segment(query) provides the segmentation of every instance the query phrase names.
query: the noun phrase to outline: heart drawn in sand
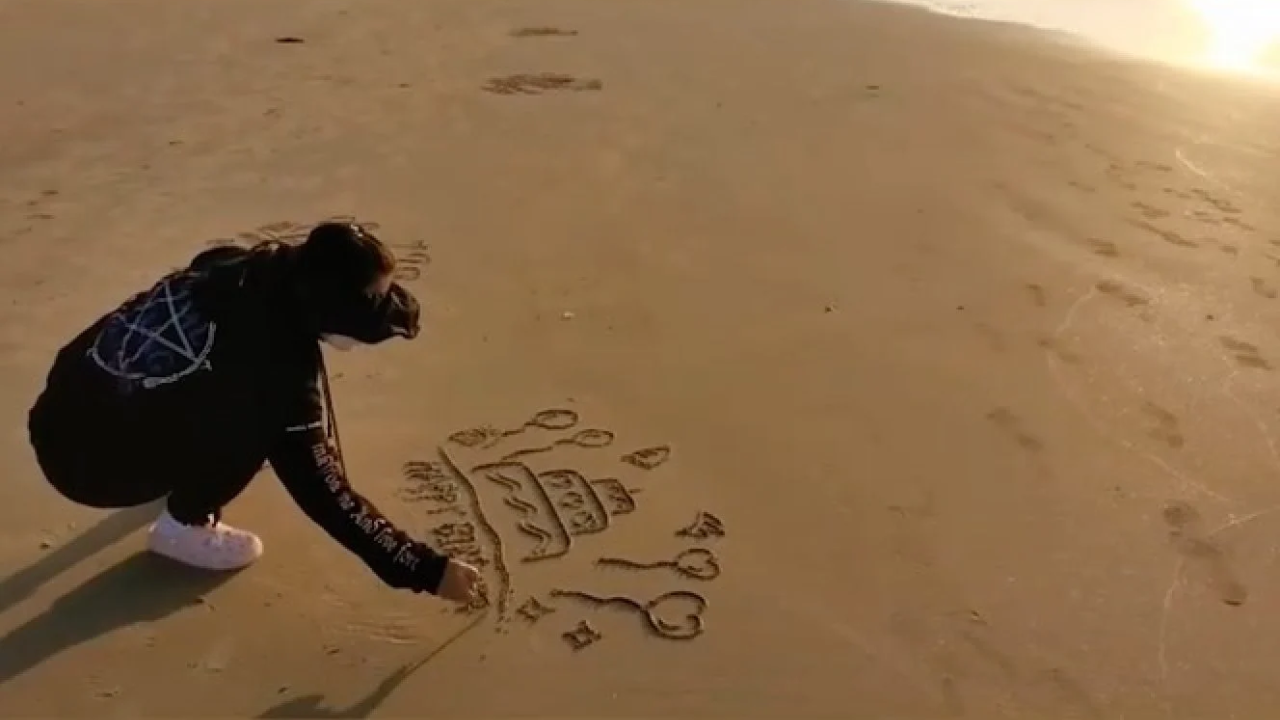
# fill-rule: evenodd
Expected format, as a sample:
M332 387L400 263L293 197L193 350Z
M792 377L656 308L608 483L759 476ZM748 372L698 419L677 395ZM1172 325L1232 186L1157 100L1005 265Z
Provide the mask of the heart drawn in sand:
M681 552L675 559L675 568L677 572L688 577L703 580L710 580L716 578L720 573L720 567L716 556L709 550L701 548L695 548Z
M652 600L644 606L650 624L655 633L668 639L688 639L698 636L703 630L703 615L708 605L706 598L699 594L689 591L671 591ZM666 618L658 611L661 606L676 603L682 600L693 604L693 608L681 616L672 611L672 616Z

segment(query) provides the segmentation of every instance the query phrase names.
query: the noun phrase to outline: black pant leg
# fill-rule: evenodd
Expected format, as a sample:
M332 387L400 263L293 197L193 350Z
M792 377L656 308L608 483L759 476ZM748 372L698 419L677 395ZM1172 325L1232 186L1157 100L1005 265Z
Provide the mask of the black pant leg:
M43 396L29 414L29 438L38 464L45 477L58 492L73 502L93 508L112 509L143 505L163 497L171 491L166 474L156 472L134 451L128 437L116 427L105 425L88 427L71 414L50 412Z
M177 479L168 497L167 505L170 515L180 522L191 525L201 525L220 518L222 509L243 492L265 464L259 463L254 466L235 471L219 468L219 474L196 472Z

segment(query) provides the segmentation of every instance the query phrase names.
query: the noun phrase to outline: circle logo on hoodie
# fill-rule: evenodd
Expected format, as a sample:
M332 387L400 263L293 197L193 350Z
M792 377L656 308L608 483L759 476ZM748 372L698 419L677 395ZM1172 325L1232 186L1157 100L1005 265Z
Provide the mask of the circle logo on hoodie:
M108 317L88 354L102 370L122 380L150 389L175 382L201 369L212 369L208 359L214 345L216 324L202 316L196 307L191 290L193 281L199 277L198 273L180 272L165 277L149 290L127 301Z

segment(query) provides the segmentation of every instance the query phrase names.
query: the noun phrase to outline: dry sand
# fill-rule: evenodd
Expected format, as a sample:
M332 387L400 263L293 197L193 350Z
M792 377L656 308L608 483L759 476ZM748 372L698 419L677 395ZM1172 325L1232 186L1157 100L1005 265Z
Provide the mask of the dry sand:
M1212 718L1276 716L1280 514L1280 390L1276 100L1266 90L1100 56L1020 30L865 3L756 1L226 2L11 0L0 4L0 288L4 482L0 494L0 710L7 716L720 716ZM269 552L260 564L229 580L184 573L138 553L150 510L106 514L72 507L43 485L25 441L25 414L56 348L93 317L214 240L274 224L277 233L336 213L378 223L389 240L429 243L432 262L411 284L429 308L423 338L333 360L346 454L358 486L416 534L456 521L402 465L439 462L439 447L471 478L511 573L512 606L466 617L433 599L390 591L300 514L268 473L227 514L263 534ZM521 458L534 473L566 468L637 489L634 512L611 516L607 532L579 534L563 557L523 563L534 547L499 485L473 466L594 427L616 434L605 448L561 447ZM648 599L673 590L700 591L709 601L703 635L687 642L654 638L634 611L546 597L554 587ZM598 557L661 560L691 546L714 550L723 573L709 582L594 565ZM542 408L573 409L579 424L561 432L532 429L484 450L446 440L466 427L514 429ZM701 510L723 520L724 538L677 537ZM670 459L649 471L619 461L623 453L667 444ZM586 619L601 639L575 653L560 635ZM513 612L529 596L555 609L532 624ZM480 531L481 551L493 568L495 545ZM566 476L542 476L558 500Z

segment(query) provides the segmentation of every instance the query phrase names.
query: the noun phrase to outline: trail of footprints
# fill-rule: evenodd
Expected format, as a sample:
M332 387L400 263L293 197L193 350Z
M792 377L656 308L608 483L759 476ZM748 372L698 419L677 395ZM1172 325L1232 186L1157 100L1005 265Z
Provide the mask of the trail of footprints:
M526 445L507 452L495 462L479 462L468 471L442 447L439 461L406 463L407 486L398 494L403 501L430 504L427 514L451 516L429 531L436 547L446 554L467 560L486 572L484 597L458 611L470 614L497 605L497 628L500 633L508 622L517 619L530 626L558 616L563 602L594 607L611 606L633 612L653 636L670 640L690 640L702 634L709 601L701 592L679 587L650 598L612 596L563 587L527 595L515 606L515 565L508 562L520 544L534 543L519 559L520 564L539 563L570 555L578 541L588 541L636 511L640 487L631 487L616 478L591 479L573 469L537 470L525 464L526 455L541 461L565 451L597 452L612 446L614 433L596 428L576 430L580 419L576 411L554 408L538 412L519 425L475 427L452 433L446 442L464 451L488 453L504 442L520 442ZM674 531L684 546L671 557L598 557L595 567L672 574L677 580L704 583L718 579L722 569L715 551L704 544L726 536L724 521L708 511L700 511L688 524ZM656 445L621 454L617 460L635 472L647 473L665 464L671 457L670 445ZM564 642L577 652L606 639L588 619L579 619L559 632ZM510 538L504 531L510 527L518 532ZM492 503L492 493L499 493L500 503ZM572 433L550 438L546 433Z
M1244 211L1236 202L1197 185L1188 189L1167 185L1160 190L1164 196L1179 201L1176 206L1162 207L1145 200L1134 200L1129 204L1137 216L1124 219L1131 226L1177 248L1194 249L1209 246L1214 247L1227 257L1238 257L1242 251L1240 245L1219 239L1214 235L1221 230L1250 234L1256 234L1259 228L1243 219ZM1142 161L1127 163L1114 154L1090 144L1087 148L1108 161L1106 176L1125 190L1137 192L1152 175L1165 179L1176 171L1170 164ZM1247 280L1253 293L1266 300L1280 299L1280 290L1275 283L1255 274ZM1164 225L1179 218L1207 227L1208 234L1193 238L1178 230ZM1110 241L1091 239L1086 242L1096 254L1105 257L1119 257L1118 248ZM1280 238L1271 238L1267 243L1280 248ZM1280 259L1269 256L1280 268ZM1072 186L1082 185L1077 181L1071 181Z
M1100 173L1103 180L1129 193L1143 193L1144 197L1131 200L1128 205L1133 214L1122 219L1133 228L1178 249L1215 248L1225 255L1233 258L1241 255L1241 246L1215 237L1222 231L1252 234L1258 233L1258 227L1244 219L1245 211L1238 203L1216 191L1197 185L1185 188L1171 181L1180 168L1170 163L1142 159L1130 160L1093 142L1084 142L1084 149L1105 163ZM1069 114L1071 108L1060 99L1014 86L1013 92L1033 101L1036 107ZM1080 242L1099 257L1114 258L1121 256L1116 243L1108 239L1089 238ZM1280 299L1280 288L1263 278L1255 276L1248 279L1254 294L1267 300ZM1066 181L1067 186L1084 193L1096 194L1098 189L1095 183L1073 178ZM1159 193L1172 203L1158 203L1151 198L1152 185L1160 186ZM1187 232L1187 222L1206 228L1205 234ZM1270 245L1280 247L1280 238L1269 238ZM1179 222L1183 227L1169 226ZM1280 267L1280 259L1272 258Z
M1143 416L1148 437L1174 451L1185 447L1186 439L1176 414L1147 400L1137 411ZM1015 412L1005 407L997 407L986 413L985 419L1023 450L1033 454L1044 450L1045 444ZM1139 318L1148 322L1153 321L1152 299L1144 292L1115 279L1103 279L1096 282L1093 289L1100 296L1120 304L1126 309L1139 311ZM1242 370L1270 371L1274 366L1258 346L1228 335L1221 335L1214 339L1226 359ZM1081 365L1085 359L1063 345L1056 335L1042 335L1037 341L1038 346L1065 365ZM1049 292L1039 283L1026 283L1023 287L1030 303L1039 309L1049 305ZM988 340L988 345L998 351L1004 351L1004 343L997 330L984 323L974 323L975 330ZM1272 295L1278 291L1258 279L1258 293ZM1108 252L1114 247L1106 245ZM1214 320L1210 314L1206 319Z

